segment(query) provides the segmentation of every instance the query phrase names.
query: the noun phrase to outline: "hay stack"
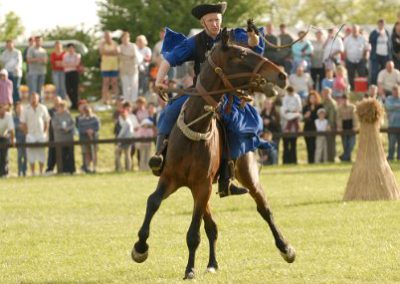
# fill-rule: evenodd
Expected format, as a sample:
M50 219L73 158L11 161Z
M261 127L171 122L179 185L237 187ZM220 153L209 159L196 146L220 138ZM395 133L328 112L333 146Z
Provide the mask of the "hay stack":
M349 178L344 196L344 201L357 200L391 200L400 199L400 191L392 171L387 161L379 132L380 122L384 112L382 107L378 101L374 99L366 99L357 105L357 113L360 123L359 145L356 160L354 164Z

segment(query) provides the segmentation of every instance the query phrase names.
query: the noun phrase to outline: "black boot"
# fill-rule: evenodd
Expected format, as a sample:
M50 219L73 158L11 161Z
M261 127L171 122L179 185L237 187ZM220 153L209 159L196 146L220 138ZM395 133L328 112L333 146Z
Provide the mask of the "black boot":
M230 172L228 161L224 159L222 159L219 171L218 188L218 193L221 198L224 197L231 195L239 195L248 193L248 190L245 188L236 186L232 181L231 178L232 174Z
M167 136L162 134L161 134L157 136L156 147L156 151L155 155L150 158L149 162L149 166L155 175L159 176L161 172L163 165L164 160L163 153L164 150L166 145L166 140Z

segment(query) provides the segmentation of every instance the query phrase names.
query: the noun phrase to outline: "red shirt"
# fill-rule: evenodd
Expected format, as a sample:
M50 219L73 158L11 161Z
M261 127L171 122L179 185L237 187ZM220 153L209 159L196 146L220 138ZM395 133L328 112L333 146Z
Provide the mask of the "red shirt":
M51 54L50 59L51 64L53 72L54 71L64 71L64 68L61 66L56 66L56 62L60 62L60 64L62 64L64 55L65 54L64 50L62 53L58 54L55 54L57 53L53 51Z

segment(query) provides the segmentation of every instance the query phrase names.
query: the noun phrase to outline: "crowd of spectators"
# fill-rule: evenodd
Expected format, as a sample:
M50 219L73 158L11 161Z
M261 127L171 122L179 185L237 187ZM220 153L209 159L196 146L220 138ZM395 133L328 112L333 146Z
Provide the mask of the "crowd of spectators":
M391 31L387 30L384 20L378 20L376 29L368 34L356 25L346 27L343 34L332 28L326 31L318 30L311 36L300 30L297 35L301 39L289 48L277 49L267 44L265 49L264 56L284 69L288 74L289 87L274 98L267 98L262 94L257 94L254 102L260 112L264 127L262 137L272 143L274 148L259 151L261 164L277 164L281 155L283 164L296 164L298 160L297 154L298 132L320 132L350 130L358 130L358 122L355 113L354 94L363 94L357 98L371 97L380 101L386 108L389 128L400 130L400 19ZM49 53L42 47L43 37L37 36L29 39L29 46L22 52L15 47L13 40L7 40L5 49L0 56L0 124L0 144L29 143L50 141L61 142L62 172L71 174L76 172L74 146L68 144L77 136L80 141L92 141L99 138L100 120L94 113L94 106L79 97L79 78L84 69L79 54L72 43L63 46L59 40L55 42L53 51ZM154 92L153 83L162 58L161 49L165 31L160 29L160 41L150 50L145 35L138 35L134 44L128 32L123 32L118 43L107 30L99 44L100 73L102 78L101 105L106 109L114 108L113 117L115 138L150 138L155 136L158 115L164 104ZM344 162L350 162L357 136L351 131L341 135L343 152L337 156L335 134L304 136L308 163L334 162L336 158ZM25 176L29 167L32 175L54 172L57 154L54 147L49 147L47 155L44 147L18 147L18 176ZM115 170L132 171L136 156L139 170L148 170L148 160L151 154L152 142L120 142L115 145ZM88 173L96 172L98 148L96 144L85 144L81 146L82 171ZM279 33L275 33L273 25L267 24L265 30L266 39L276 45L290 44L295 39L287 32L285 24L279 25ZM170 71L168 85L174 87L187 87L191 84L190 67ZM399 141L400 133L390 133L388 160L400 159ZM8 176L8 147L0 147L0 176ZM53 86L45 85L48 60L50 62ZM74 119L69 109L79 111ZM25 69L26 86L21 85ZM53 93L52 97L46 98L47 92ZM29 94L29 99L24 99L24 94ZM120 164L123 156L124 165Z

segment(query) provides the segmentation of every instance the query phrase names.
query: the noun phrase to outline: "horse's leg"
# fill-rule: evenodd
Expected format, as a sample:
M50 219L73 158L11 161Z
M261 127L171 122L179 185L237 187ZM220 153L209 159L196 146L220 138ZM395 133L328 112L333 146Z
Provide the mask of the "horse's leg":
M295 259L295 250L284 238L275 224L272 213L270 209L264 193L264 191L259 180L258 166L254 152L250 152L237 160L236 166L237 173L237 177L241 184L249 189L251 195L255 201L257 205L257 210L263 218L268 224L274 237L276 246L280 251L282 256L288 263L292 263Z
M206 209L205 209L203 218L204 222L204 226L209 242L209 261L207 267L207 271L213 273L218 269L218 264L216 258L215 248L218 235L218 229L216 224L212 217L211 211L209 203L207 203Z
M154 215L157 211L163 199L167 198L167 197L177 189L175 184L167 181L161 177L158 183L156 190L148 197L145 217L142 225L138 233L139 240L135 244L132 250L131 256L134 261L139 263L143 262L147 259L148 255L148 245L146 242L149 236L150 227L150 223Z
M189 256L187 266L186 266L184 279L193 279L195 276L194 265L195 267L195 255L197 248L200 243L200 229L201 223L211 192L211 182L207 191L203 186L197 186L192 188L192 193L194 201L194 207L191 224L190 225L187 234L187 244L189 251ZM198 182L199 185L205 183Z

